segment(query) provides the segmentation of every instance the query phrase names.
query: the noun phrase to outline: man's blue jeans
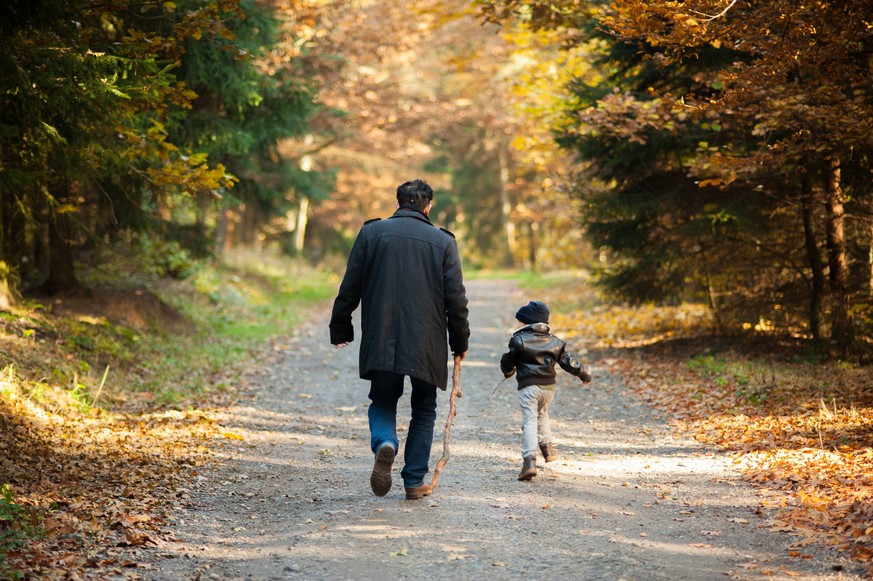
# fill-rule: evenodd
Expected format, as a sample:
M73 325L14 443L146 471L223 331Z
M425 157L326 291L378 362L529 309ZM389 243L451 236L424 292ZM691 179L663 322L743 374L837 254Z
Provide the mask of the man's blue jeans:
M411 417L404 452L404 467L401 474L405 487L411 488L421 486L427 473L433 439L437 402L436 386L415 378L410 378L412 387L411 404ZM374 453L385 442L391 443L398 451L399 443L396 428L397 402L403 394L405 376L390 371L374 371L370 373L371 385L369 396L371 402L368 413L372 449Z

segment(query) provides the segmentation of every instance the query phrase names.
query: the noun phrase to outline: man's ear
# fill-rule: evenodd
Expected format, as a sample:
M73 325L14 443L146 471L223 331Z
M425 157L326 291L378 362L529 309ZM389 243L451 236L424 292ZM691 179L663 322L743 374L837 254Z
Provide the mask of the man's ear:
M431 200L426 207L423 212L425 216L429 216L429 213L433 205L433 203Z

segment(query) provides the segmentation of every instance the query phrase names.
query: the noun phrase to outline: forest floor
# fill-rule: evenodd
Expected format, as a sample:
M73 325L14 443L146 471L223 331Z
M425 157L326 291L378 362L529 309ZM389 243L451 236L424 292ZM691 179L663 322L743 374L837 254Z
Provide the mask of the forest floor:
M521 466L519 416L515 385L509 380L490 396L501 375L496 365L513 327L513 312L525 300L512 282L470 281L472 344L460 376L463 392L452 430L451 458L433 495L418 501L405 500L399 477L401 457L394 467L395 486L386 497L375 497L368 486L372 460L368 445L366 383L357 377L357 345L338 351L329 346L324 307L291 335L275 343L272 353L240 378L243 397L228 406L210 411L210 422L218 428L209 455L180 485L162 526L148 534L148 540L105 549L97 557L120 566L107 569L119 578L166 579L437 579L552 578L648 580L753 579L865 579L860 563L818 540L786 532L774 518L784 493L747 484L732 456L700 443L691 433L681 431L633 393L615 371L622 364L611 351L580 351L579 355L590 367L595 380L586 387L568 375L559 376L559 390L551 413L560 460L539 466L538 476L529 483L515 479ZM443 393L437 428L442 429L448 401ZM401 407L398 414L402 434L409 407ZM433 458L440 456L442 446L436 441Z

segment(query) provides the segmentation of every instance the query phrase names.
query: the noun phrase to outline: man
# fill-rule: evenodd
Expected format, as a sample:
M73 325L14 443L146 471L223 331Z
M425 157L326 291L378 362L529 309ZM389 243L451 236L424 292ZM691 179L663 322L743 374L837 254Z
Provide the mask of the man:
M404 388L404 378L409 375L411 384L411 416L404 453L404 467L401 473L407 499L419 499L431 494L430 486L424 483L432 446L437 403L436 390L448 387L447 340L453 354L464 358L468 349L469 329L467 301L457 244L451 232L435 227L428 218L433 198L432 188L422 180L413 180L397 187L397 210L390 218L370 220L361 228L350 254L346 271L334 304L330 324L331 343L337 348L346 347L354 338L352 312L361 304L361 339L359 359L360 378L371 381L369 396L371 402L368 411L372 450L376 457L369 482L376 496L385 496L391 488L391 470L399 445L396 428L396 407Z

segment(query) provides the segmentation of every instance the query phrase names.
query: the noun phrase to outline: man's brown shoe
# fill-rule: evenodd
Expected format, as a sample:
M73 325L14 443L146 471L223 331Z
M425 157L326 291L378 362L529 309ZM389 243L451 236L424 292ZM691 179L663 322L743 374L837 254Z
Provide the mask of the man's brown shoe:
M408 487L405 487L406 499L413 500L420 499L424 497L429 496L432 492L432 487L428 484L424 484L420 486L412 488Z
M554 461L558 459L558 455L555 449L552 444L544 444L539 446L542 452L545 462L548 463Z
M371 474L370 481L371 487L375 495L380 496L384 496L390 491L392 483L391 472L392 467L396 453L392 444L388 443L383 443L376 452L374 466Z

